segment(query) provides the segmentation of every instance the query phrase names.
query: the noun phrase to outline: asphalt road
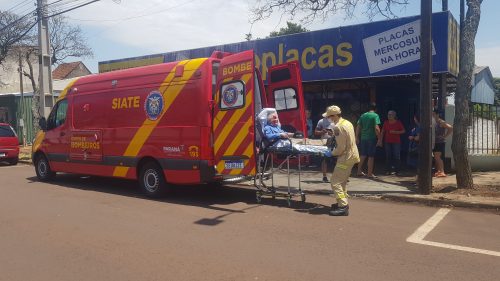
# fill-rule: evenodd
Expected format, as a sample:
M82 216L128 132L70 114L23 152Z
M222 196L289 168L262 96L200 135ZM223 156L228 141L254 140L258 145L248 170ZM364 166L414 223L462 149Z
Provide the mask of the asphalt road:
M144 199L134 182L111 179L62 175L53 183L36 182L33 166L19 165L15 167L0 166L0 280L347 280L498 280L500 273L500 251L500 215L457 209L451 210L433 227L424 239L439 246L406 241L416 230L438 212L438 208L362 199L351 199L351 215L347 217L330 217L327 213L333 198L323 195L309 196L306 204L296 203L290 209L283 200L266 199L260 204L256 204L254 191L250 189L222 188L214 192L200 187L180 187L168 198L159 201ZM489 254L453 249L457 246L487 250Z

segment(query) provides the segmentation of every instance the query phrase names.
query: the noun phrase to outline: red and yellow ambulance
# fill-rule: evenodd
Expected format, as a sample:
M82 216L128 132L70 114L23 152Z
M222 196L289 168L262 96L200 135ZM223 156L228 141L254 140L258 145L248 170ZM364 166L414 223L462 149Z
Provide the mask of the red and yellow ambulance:
M257 153L256 140L256 114L264 107L273 107L278 110L281 123L289 129L305 132L304 104L299 67L295 61L274 67L270 71L267 95L259 73L254 64L254 54L252 50L234 54L216 52L209 58L194 59L135 68L82 77L69 84L61 94L47 119L41 122L42 131L38 133L33 146L33 160L37 176L42 181L51 180L59 172L115 177L138 180L146 195L157 198L168 190L168 184L194 184L214 182L230 176L251 176L256 174Z

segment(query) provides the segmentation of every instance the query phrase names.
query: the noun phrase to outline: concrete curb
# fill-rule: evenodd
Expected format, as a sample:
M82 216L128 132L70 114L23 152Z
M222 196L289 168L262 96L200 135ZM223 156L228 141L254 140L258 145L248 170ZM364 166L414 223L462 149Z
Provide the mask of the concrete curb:
M448 198L441 196L437 198L430 195L422 195L414 194L410 195L400 194L388 194L386 195L382 195L380 199L389 200L403 202L415 203L419 203L431 206L447 207L451 206L458 207L480 209L493 210L500 211L500 199L499 202L489 202L469 201L457 199Z
M384 194L383 192L377 193L350 193L351 198L359 198L369 200L388 200L400 202L424 204L424 205L442 207L458 207L474 209L490 210L500 212L500 199L496 202L481 202L484 197L468 198L469 197L463 199L449 198L443 195L436 197L429 195L422 195L413 193L411 194L398 193L394 194ZM331 190L323 189L325 190L304 190L305 193L310 195L331 196L332 194ZM230 184L224 186L230 186L238 188L249 188L253 187L252 185L242 184ZM485 198L488 199L493 200L495 199Z

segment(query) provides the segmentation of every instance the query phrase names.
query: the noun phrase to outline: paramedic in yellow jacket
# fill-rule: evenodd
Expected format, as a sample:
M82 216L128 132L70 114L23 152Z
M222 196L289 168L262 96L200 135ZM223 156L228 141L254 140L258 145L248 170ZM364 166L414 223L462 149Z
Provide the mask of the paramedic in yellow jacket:
M356 143L354 128L351 122L341 117L341 110L338 106L331 105L322 116L330 119L332 129L336 139L336 147L330 152L328 152L326 156L337 156L337 163L334 169L331 179L331 185L336 197L337 203L332 205L332 209L329 214L333 216L347 216L349 213L349 205L348 205L346 185L353 166L360 161L359 155Z

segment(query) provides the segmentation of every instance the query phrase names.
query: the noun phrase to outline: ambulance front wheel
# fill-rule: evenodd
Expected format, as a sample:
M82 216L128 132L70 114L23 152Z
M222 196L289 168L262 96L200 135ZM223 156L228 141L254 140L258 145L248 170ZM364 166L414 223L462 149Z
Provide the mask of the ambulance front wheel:
M163 171L159 165L153 162L149 162L142 166L140 171L139 182L142 189L146 196L152 198L158 198L167 194L168 188L163 172Z
M37 177L39 180L44 182L49 181L55 178L56 173L51 170L49 163L47 159L44 155L41 154L36 157L35 164L35 169Z

